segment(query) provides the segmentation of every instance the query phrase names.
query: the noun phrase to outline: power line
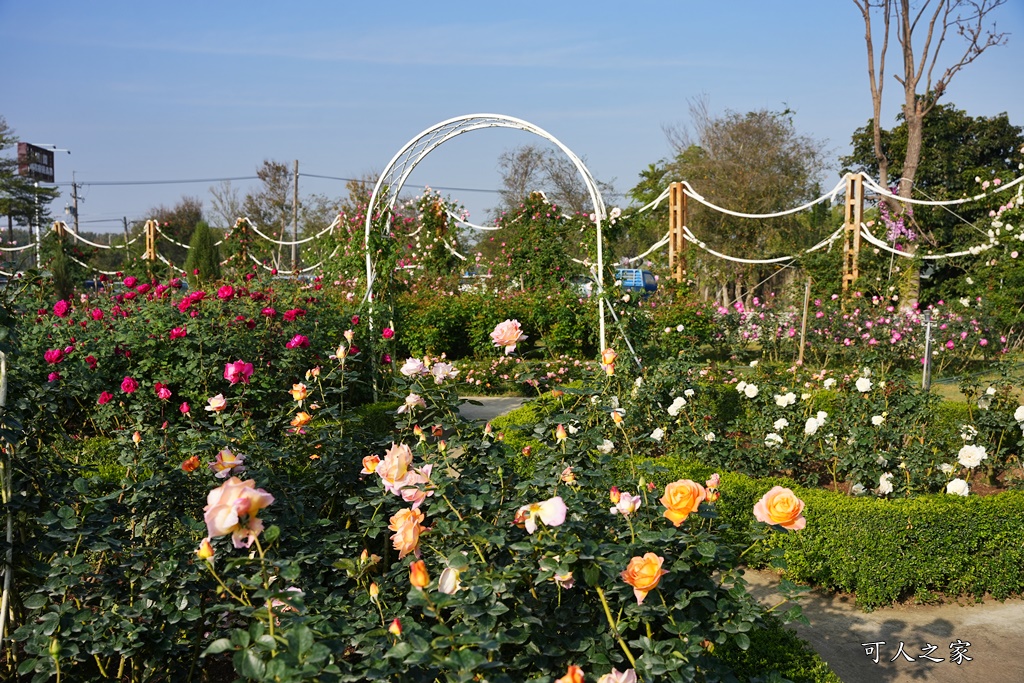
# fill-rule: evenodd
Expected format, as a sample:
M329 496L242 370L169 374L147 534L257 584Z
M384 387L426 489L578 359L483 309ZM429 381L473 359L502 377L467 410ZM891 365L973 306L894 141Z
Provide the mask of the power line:
M157 180L115 181L78 181L77 186L124 186L147 185L168 185L175 184L208 183L227 181L258 180L259 176L245 176L243 177L207 178L195 179ZM59 186L69 186L75 182L62 181L53 184Z

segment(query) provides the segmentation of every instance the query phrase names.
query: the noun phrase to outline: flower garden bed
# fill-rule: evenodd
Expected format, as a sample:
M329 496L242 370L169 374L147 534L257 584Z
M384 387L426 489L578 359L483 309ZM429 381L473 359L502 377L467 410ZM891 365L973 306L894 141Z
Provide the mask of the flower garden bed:
M589 679L688 680L752 674L754 661L794 680L829 680L821 663L803 659L795 642L762 651L778 624L744 590L740 562L788 560L793 576L856 592L865 606L930 592L1011 594L1020 591L1019 557L1005 550L1007 534L1019 533L1019 493L985 497L936 494L956 479L1006 476L1020 453L1011 381L977 389L965 417L918 395L898 372L803 373L770 364L732 369L675 359L649 367L640 379L611 353L598 364L548 357L557 369L502 360L482 371L429 355L405 360L403 332L370 324L374 312L351 308L355 295L314 281L300 286L255 279L186 292L166 283L131 283L111 298L85 298L5 311L3 349L11 361L8 410L3 416L7 482L18 492L4 506L14 524L13 648L7 650L6 670L26 680L128 678L135 680L222 680L233 675L252 680L570 680L579 666ZM539 372L553 391L488 429L458 416L459 395L478 388L478 373L544 391ZM533 332L509 323L471 345L522 346ZM885 575L895 549L913 543L917 528L938 539ZM863 486L863 497L828 494L812 486L825 480Z

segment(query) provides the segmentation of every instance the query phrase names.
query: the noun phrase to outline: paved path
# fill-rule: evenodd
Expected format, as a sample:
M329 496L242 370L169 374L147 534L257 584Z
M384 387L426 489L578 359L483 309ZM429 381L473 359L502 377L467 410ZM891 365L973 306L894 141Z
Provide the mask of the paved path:
M855 607L853 597L814 591L803 596L799 602L811 625L795 624L795 631L811 645L845 683L918 683L1024 683L1024 599L1001 602L989 598L979 604L967 602L931 606L901 605L864 612ZM778 580L774 573L748 570L746 575L752 593L765 603L776 604L780 598L773 592ZM951 661L950 645L959 641L971 643L960 665ZM881 642L876 663L863 644ZM915 658L913 662L898 654L901 641L908 656ZM944 661L938 663L923 659L921 654ZM921 650L929 644L937 647L931 653Z
M979 604L968 602L932 606L902 605L865 612L856 608L853 597L813 591L799 600L810 625L793 625L799 636L807 641L845 683L1024 683L1024 598L999 602L990 598ZM526 400L520 397L478 397L481 406L464 405L459 410L467 419L485 421L519 407ZM781 598L774 592L779 579L771 572L748 570L746 574L752 594L767 604L777 604ZM971 643L959 665L952 661L950 645L958 642ZM884 643L876 647L878 656L876 664L873 651L867 655L865 643ZM914 658L912 662L898 654L901 641L907 656ZM933 651L922 650L929 645L937 646ZM922 655L943 660L935 663Z
M463 404L459 409L460 414L466 419L474 421L487 421L521 406L527 400L522 397L489 397L462 397L466 399L481 403L482 405Z

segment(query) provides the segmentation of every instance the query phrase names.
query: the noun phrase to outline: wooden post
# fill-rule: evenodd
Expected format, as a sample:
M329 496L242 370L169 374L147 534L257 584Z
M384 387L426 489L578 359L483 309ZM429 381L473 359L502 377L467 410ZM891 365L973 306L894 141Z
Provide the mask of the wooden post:
M67 229L66 223L59 221L55 221L53 225L53 229L57 234L58 238L63 242Z
M852 283L858 279L859 275L858 263L861 238L860 231L863 218L864 199L863 190L863 177L859 174L847 174L846 179L844 226L844 238L842 290L844 294L848 291Z
M687 218L687 198L682 183L670 183L669 202L669 271L672 277L678 282L683 282L687 270L686 253L685 255L686 244L683 231Z
M151 219L146 222L144 227L146 236L146 246L143 258L146 260L156 260L156 249L155 245L156 239L156 229L157 225L156 221Z
M806 334L809 306L811 283L811 279L809 276L806 281L804 298L800 340L800 347L798 356L797 365L802 366L804 361L804 357L806 342Z

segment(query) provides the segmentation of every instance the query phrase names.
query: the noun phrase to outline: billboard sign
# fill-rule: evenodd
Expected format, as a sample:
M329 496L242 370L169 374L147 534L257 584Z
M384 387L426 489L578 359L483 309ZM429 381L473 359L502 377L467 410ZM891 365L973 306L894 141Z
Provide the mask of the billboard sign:
M28 143L18 142L18 174L41 182L54 183L54 152Z

